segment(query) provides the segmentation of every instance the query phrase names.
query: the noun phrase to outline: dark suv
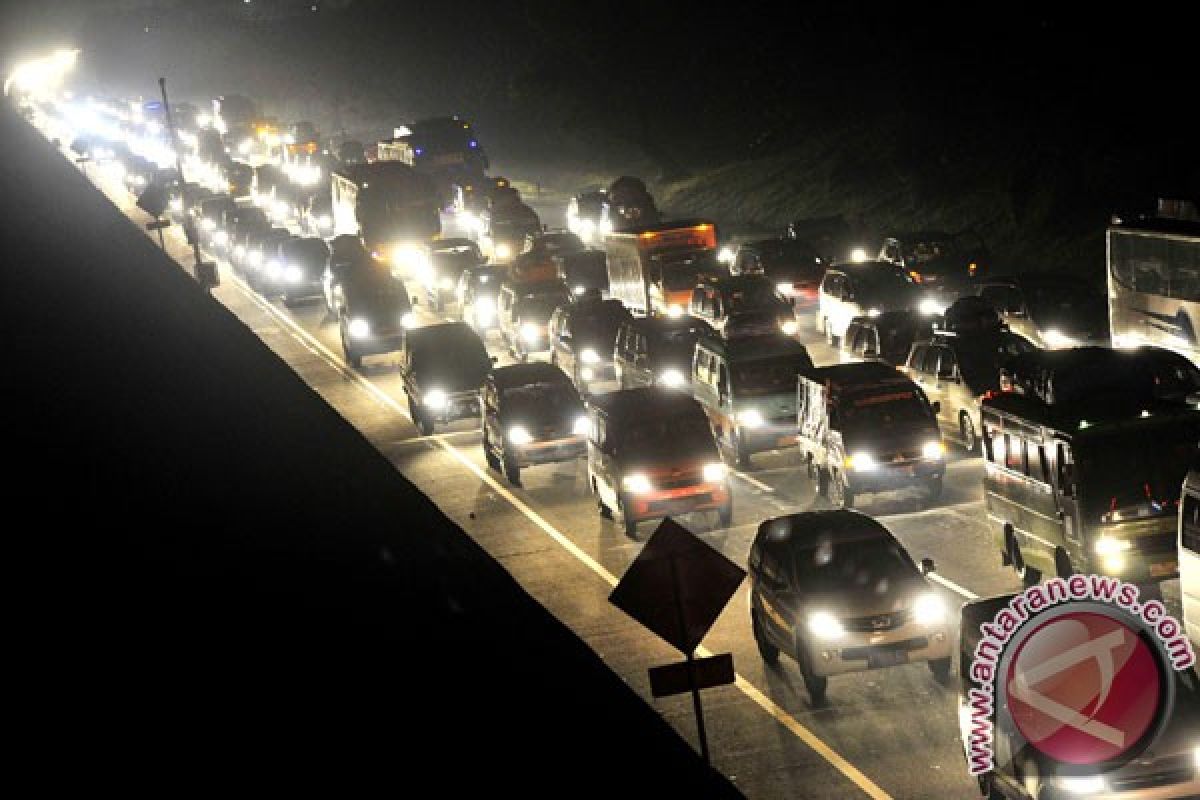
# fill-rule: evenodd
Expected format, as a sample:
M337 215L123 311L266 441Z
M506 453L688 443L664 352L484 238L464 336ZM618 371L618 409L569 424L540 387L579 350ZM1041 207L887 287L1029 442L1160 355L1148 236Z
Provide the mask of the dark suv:
M586 437L589 426L583 403L569 378L561 369L542 361L495 368L487 378L483 390L483 420L482 447L488 464L492 469L502 470L511 484L520 485L522 468L532 465L574 460L586 455Z

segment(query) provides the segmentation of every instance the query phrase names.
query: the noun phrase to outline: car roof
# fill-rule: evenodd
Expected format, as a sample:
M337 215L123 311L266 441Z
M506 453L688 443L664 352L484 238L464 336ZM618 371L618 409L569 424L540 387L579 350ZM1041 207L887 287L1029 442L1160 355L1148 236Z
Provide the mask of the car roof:
M532 362L515 364L501 367L497 367L492 370L492 377L498 388L504 390L536 384L571 384L571 380L561 368L546 362Z
M890 384L910 384L916 386L906 375L890 365L874 361L866 362L828 365L814 368L808 377L819 383L827 383L843 389Z
M853 510L840 509L836 510L806 511L764 520L759 526L755 544L766 544L772 548L809 548L819 540L836 543L875 541L897 541L892 533L874 518Z
M873 261L869 260L861 262L849 261L838 262L829 267L829 271L839 271L857 277L865 276L875 272L881 273L886 272L902 273L901 268L894 264L884 261Z
M635 316L623 323L637 330L643 330L650 333L678 330L696 327L711 330L711 326L704 320L698 317L687 315L673 316L657 314L643 317Z
M731 361L762 359L790 355L809 355L806 346L790 336L779 332L775 333L742 336L731 338L713 336L702 339L699 344L708 350L723 355Z
M590 405L613 416L648 416L667 416L679 414L704 414L703 409L693 397L687 394L657 387L641 387L622 390L596 395L589 399Z

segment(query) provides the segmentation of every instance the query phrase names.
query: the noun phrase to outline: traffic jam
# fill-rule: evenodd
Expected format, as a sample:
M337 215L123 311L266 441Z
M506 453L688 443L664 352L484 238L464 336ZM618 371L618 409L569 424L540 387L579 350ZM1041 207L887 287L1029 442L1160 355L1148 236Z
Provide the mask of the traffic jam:
M1200 637L1200 351L1186 319L1200 299L1200 218L1193 203L1163 198L1140 213L1113 215L1106 229L1108 262L1095 287L1044 272L999 273L984 239L970 232L884 230L869 236L839 217L799 220L777 232L726 230L718 219L670 214L640 178L624 175L551 204L517 176L494 175L481 135L470 121L454 115L406 122L375 142L332 139L304 120L282 121L243 95L179 103L31 94L19 100L21 111L103 188L123 186L137 224L160 219L257 300L329 344L347 370L393 391L420 439L444 441L478 461L496 483L539 515L550 486L570 487L544 503L547 518L567 501L589 509L591 531L634 555L664 518L677 520L718 550L727 544L747 573L745 606L730 606L761 662L754 674L791 670L804 686L796 710L854 708L858 673L900 697L920 695L922 724L956 738L964 755L924 796L953 796L964 784L986 797L1199 797L1200 791L1200 689L1191 670L1161 673L1175 705L1152 747L1092 769L1047 770L1032 754L1016 701L993 710L1016 721L1011 741L996 723L988 769L971 771L971 686L980 624L1047 582L1085 576L1113 579L1172 611L1181 630L1163 633L1164 647ZM1097 720L1103 698L1079 712ZM921 534L938 519L939 537Z

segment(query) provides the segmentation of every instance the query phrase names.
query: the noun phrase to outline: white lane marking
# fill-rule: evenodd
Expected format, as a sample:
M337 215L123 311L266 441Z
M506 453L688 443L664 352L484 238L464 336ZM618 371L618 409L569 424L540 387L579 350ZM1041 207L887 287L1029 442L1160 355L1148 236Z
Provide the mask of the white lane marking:
M755 687L740 674L735 673L735 686L773 718L800 739L874 800L891 800L890 796L852 764L827 745L814 733ZM456 447L439 435L429 437L524 516L611 587L618 584L618 578L471 460ZM296 334L322 352L325 360L341 373L350 377L361 387L386 406L395 410L411 421L406 409L367 379L344 365L325 345L305 331L278 309L262 300L235 276L235 285L260 307L282 320ZM712 655L705 648L699 648L702 653Z
M971 601L979 599L979 596L973 593L961 586L947 579L936 573L929 573L926 577L948 589Z
M748 474L738 470L733 470L733 474L748 483L765 492L774 493L775 489L769 485L759 480Z

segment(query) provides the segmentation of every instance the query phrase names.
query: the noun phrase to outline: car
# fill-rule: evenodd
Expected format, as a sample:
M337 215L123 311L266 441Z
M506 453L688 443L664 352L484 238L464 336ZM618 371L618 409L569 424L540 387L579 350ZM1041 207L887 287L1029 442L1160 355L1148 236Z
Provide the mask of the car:
M323 279L330 255L330 249L324 240L318 237L302 237L289 240L281 244L282 268L282 291L284 304L289 307L294 306L300 299L323 297Z
M742 316L743 320L753 319L756 324L754 333L766 333L774 329L792 337L799 331L791 301L782 296L771 279L761 274L746 274L733 277L710 280L696 286L692 291L689 309L690 314L703 320L719 333L730 333L731 322Z
M1045 349L1093 345L1106 346L1110 343L1107 297L1101 289L1063 275L1026 273L1013 276L987 278L976 285L975 292L994 307L1007 327Z
M828 344L837 345L845 334L851 320L862 316L875 317L887 311L906 310L919 310L920 297L918 288L901 268L885 262L869 262L836 264L827 269L820 286L816 325L817 331L825 334Z
M860 494L893 492L911 489L921 490L925 506L931 506L941 495L946 468L945 449L937 422L938 404L929 402L922 389L896 368L877 362L818 366L798 378L799 448L819 491L834 507L851 508Z
M561 367L571 378L582 396L588 396L593 384L615 380L614 351L617 333L622 324L631 319L631 315L620 301L613 299L604 300L598 296L573 303L561 305L554 311L548 326L551 363Z
M489 356L483 342L477 333L462 322L445 322L408 330L403 337L400 371L411 417L422 435L431 436L439 425L462 419L480 419L480 396L483 385L495 359Z
M301 238L287 230L285 234L268 239L264 247L264 262L258 289L262 294L273 296L283 294L285 286L284 272L286 263L285 247L291 242Z
M977 233L968 231L951 234L939 231L916 231L886 235L878 252L878 260L894 264L905 271L914 282L937 295L948 299L960 294L974 281L984 276L991 258L988 248Z
M606 296L609 291L609 281L606 251L598 249L584 249L565 253L555 256L558 277L570 290L573 297L580 297L591 291L597 291Z
M936 332L929 340L914 342L902 369L925 393L930 400L939 403L938 422L944 432L958 439L967 452L974 453L979 449L979 419L981 399L988 391L999 391L1001 374L1004 365L1016 356L1037 349L1022 337L1005 330L993 330L977 333Z
M415 326L416 321L406 288L390 274L389 270L378 268L370 259L354 267L348 268L343 274L340 287L339 335L346 361L354 368L362 368L364 356L383 354L402 350L405 340L405 331Z
M715 333L707 323L696 317L685 315L676 317L666 316L630 317L619 327L614 354L614 368L621 389L656 385L690 393L692 389L692 365L697 341Z
M1200 771L1197 767L1196 731L1200 729L1200 686L1194 668L1163 676L1173 683L1174 706L1153 744L1137 757L1100 774L1064 775L1053 765L1042 763L1007 714L998 720L1000 704L988 705L989 715L991 769L975 776L980 797L990 800L1031 800L1084 797L1158 800L1200 798ZM983 636L981 627L990 624L1019 595L1008 594L968 601L959 612L958 681L957 701L960 739L969 764L972 756L971 742L981 721L974 716L979 707L972 702L972 691L982 688L971 677L971 668Z
M569 302L569 296L564 285L557 281L533 284L507 283L502 286L497 299L497 315L501 337L511 355L518 360L527 360L530 355L536 353L549 353L551 346L548 335L548 323L555 309Z
M735 251L730 268L731 275L761 274L774 283L778 292L792 303L794 310L814 310L818 304L820 283L825 271L826 262L808 242L795 239L765 239L740 243Z
M504 274L494 266L487 264L482 264L462 270L459 278L456 290L456 295L460 320L466 322L482 336L486 336L487 332L498 328L498 299Z
M310 235L326 238L334 235L334 224L331 192L323 190L313 194L307 199L301 212L301 223Z
M566 215L567 229L579 236L580 240L586 244L602 244L605 236L613 230L612 221L609 216L609 206L606 192L602 190L580 192L569 200Z
M913 342L927 339L933 334L932 317L918 312L905 310L882 312L874 317L854 317L840 340L840 358L843 363L877 360L895 366L904 366Z
M350 275L360 270L373 271L389 270L372 259L360 237L348 234L342 234L331 239L329 243L329 254L322 280L322 289L328 316L333 319L340 317L344 301L343 286Z
M502 471L512 485L520 486L522 469L534 465L576 460L586 454L586 435L590 426L583 402L567 374L557 367L542 361L494 368L485 381L483 389L482 449L489 468Z
M251 234L261 233L271 228L269 220L263 211L255 207L240 207L234 221L230 241L228 256L231 265L236 269L240 270L244 269L247 250L250 243Z
M599 394L589 401L588 480L602 517L610 518L619 513L626 536L636 537L639 522L692 513L715 513L722 528L732 524L733 497L726 466L722 463L705 412L692 396L654 386Z
M946 603L927 578L936 569L932 559L924 558L918 566L895 536L877 520L851 510L802 512L764 520L759 526L748 557L750 625L757 648L765 664L776 665L782 653L796 661L812 704L824 705L830 676L925 662L938 683L950 682L954 636Z
M437 312L441 312L447 302L452 302L456 296L456 291L458 280L464 270L483 264L485 260L475 242L464 238L448 238L435 241L430 247L430 259L420 279L424 286L432 309Z
M695 347L692 372L692 393L706 411L719 446L729 460L743 470L751 466L750 458L755 453L794 446L797 442L797 379L813 368L813 363L804 345L791 337L777 331L763 335L730 338L714 337L699 340Z
M819 255L825 264L844 261L865 260L869 257L856 239L855 231L846 219L839 215L829 217L797 219L788 223L783 234L783 238L803 242Z
M246 252L243 262L243 271L247 284L256 291L270 291L271 280L268 274L268 268L271 263L277 263L278 244L294 237L286 228L271 227L264 230L251 232L247 239Z
M213 246L217 244L217 235L220 231L227 212L236 212L237 207L233 199L226 195L217 195L202 199L196 206L196 212L195 217L201 237L201 243L205 246Z

